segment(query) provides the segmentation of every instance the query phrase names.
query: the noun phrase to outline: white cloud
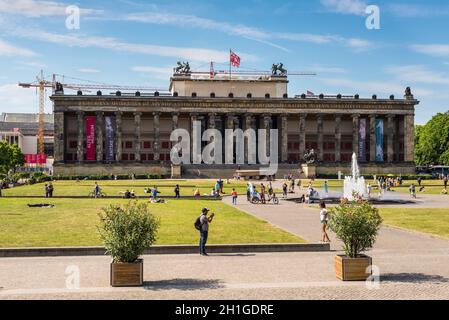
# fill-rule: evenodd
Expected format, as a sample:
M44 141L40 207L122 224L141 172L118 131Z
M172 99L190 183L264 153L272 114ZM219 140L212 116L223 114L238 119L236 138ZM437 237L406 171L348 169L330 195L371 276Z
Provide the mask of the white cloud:
M0 86L0 112L15 112L34 113L38 111L38 108L36 94L34 89L25 89L20 87L16 84L6 84ZM50 112L51 108L51 105L47 99L46 112Z
M0 13L13 14L20 15L28 17L37 17L60 16L66 16L66 9L70 4L52 1L30 0L0 0ZM103 12L100 10L88 9L84 8L80 8L80 13L88 15L95 14L100 14Z
M130 21L161 25L168 25L183 28L198 28L225 33L229 35L242 37L251 40L266 44L284 51L289 51L288 49L272 42L276 40L285 40L303 42L318 44L338 43L358 51L363 51L374 47L373 43L366 40L354 38L347 38L337 35L327 35L303 33L270 32L257 28L240 24L233 24L226 22L207 19L191 15L181 15L169 13L151 12L144 12L131 14L118 18L120 20Z
M0 56L14 56L31 57L36 56L36 53L30 50L18 47L8 43L0 39Z
M83 73L100 73L100 70L95 69L91 68L82 68L77 70L80 72Z
M433 56L449 56L449 44L430 44L426 45L416 44L411 46L411 49L419 53L425 54Z
M364 1L358 0L321 0L322 5L323 5L329 10L333 12L345 14L359 15L361 16L365 15L365 11L368 4Z
M29 39L59 44L74 47L83 47L81 48L93 47L117 51L121 51L130 53L152 55L185 59L192 61L198 61L207 62L212 61L224 63L229 61L229 52L202 48L191 48L164 46L145 44L141 44L124 42L112 37L98 37L84 36L77 34L59 34L36 30L30 30L18 28L12 28L8 31L16 36L23 37ZM242 59L251 62L258 61L257 57L253 55L243 53L239 53Z
M386 68L387 72L396 76L396 78L403 81L407 81L411 83L421 83L437 85L442 85L449 86L449 75L445 74L441 72L436 72L429 69L422 65L407 65L405 66L390 66Z

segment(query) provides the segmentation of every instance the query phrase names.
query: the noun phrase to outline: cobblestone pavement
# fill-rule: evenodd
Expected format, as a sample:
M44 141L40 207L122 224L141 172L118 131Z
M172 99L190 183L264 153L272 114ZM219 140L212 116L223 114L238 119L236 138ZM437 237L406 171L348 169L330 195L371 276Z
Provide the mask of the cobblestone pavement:
M379 272L379 281L369 282L341 282L335 278L333 262L334 256L339 253L340 245L331 234L332 252L272 253L200 256L194 255L159 255L145 256L145 288L110 288L109 283L109 257L0 258L0 299L175 299L353 299L449 299L449 240L383 226L374 249L368 253L373 259L373 263ZM239 200L238 208L302 237L310 242L318 242L320 238L319 210L282 200L280 205L250 205L242 196ZM76 271L79 270L80 288L74 288ZM214 237L212 224L210 238Z
M373 260L380 270L380 282L369 282L369 286L364 282L341 282L335 278L333 267L334 252L314 253L274 253L231 255L214 255L207 257L192 255L164 255L145 256L145 288L109 288L109 257L16 258L0 259L0 299L175 299L362 299L449 299L449 250L438 249L426 253L402 255L383 251L373 252ZM80 277L79 289L73 288L73 271L78 268Z

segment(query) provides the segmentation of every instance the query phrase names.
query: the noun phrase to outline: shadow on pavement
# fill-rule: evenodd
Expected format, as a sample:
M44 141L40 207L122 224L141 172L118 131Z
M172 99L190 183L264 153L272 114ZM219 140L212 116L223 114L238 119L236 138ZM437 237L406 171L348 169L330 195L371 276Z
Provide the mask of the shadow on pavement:
M209 254L210 257L247 257L256 256L256 254Z
M430 275L419 273L401 273L397 274L387 274L381 275L381 282L393 282L414 283L449 283L449 278L437 275Z
M169 280L154 281L144 282L144 290L165 290L169 289L186 290L186 291L191 290L219 289L223 287L220 280L209 280L187 279L173 279Z

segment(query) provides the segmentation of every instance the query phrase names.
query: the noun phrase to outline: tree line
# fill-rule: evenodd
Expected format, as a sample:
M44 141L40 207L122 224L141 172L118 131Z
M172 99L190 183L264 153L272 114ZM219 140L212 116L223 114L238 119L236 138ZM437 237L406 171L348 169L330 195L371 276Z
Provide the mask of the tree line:
M426 125L417 125L415 129L415 161L417 166L436 165L449 165L449 110L445 113L439 113L432 118Z

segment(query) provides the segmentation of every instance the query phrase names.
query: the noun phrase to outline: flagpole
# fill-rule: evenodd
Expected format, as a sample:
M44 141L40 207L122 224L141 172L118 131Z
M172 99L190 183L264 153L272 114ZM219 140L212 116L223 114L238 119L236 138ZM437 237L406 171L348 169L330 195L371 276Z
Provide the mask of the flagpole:
M230 80L232 80L232 63L231 61L232 49L230 49L229 64L229 68Z

